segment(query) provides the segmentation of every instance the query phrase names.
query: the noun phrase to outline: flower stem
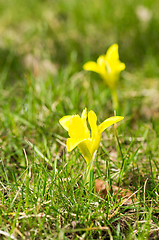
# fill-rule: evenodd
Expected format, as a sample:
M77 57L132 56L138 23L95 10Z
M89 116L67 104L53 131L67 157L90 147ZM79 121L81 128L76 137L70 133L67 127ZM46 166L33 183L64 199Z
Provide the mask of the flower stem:
M117 92L116 88L112 89L111 88L112 99L113 105L113 109L117 111L118 111L119 104L118 103L118 99Z
M89 183L89 189L91 185L92 185L93 181L93 161L92 161L87 165L86 176L86 183Z
M92 191L93 185L93 181L94 177L93 168L91 168L89 172L89 190Z
M85 183L89 183L89 190L92 191L93 187L93 177L94 179L93 175L94 177L93 168L93 164L96 154L97 151L95 151L93 155L92 160L87 164L87 168L86 173Z
M119 175L118 180L117 182L119 187L120 187L121 181L122 176L124 172L125 160L124 156L123 155L122 149L119 139L118 135L117 130L116 124L114 124L114 128L115 136L117 141L117 145L118 145L122 161L122 162Z

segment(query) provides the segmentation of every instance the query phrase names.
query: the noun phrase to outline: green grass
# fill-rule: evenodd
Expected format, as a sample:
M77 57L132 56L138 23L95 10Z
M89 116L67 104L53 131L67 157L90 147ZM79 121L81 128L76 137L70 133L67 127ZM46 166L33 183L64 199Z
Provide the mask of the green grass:
M159 163L159 96L159 53L158 36L159 32L158 1L130 1L124 0L119 5L117 0L109 1L83 1L24 1L22 5L19 0L13 1L6 0L0 3L1 24L0 29L1 36L0 47L0 127L1 156L0 161L0 238L8 240L6 233L10 234L10 239L61 239L159 239ZM81 114L82 110L86 107L95 111L98 117L98 123L113 115L110 91L96 74L82 71L82 65L88 60L94 60L108 48L114 41L119 44L120 57L121 61L126 63L126 70L122 74L118 91L120 106L119 113L126 118L118 126L118 143L112 127L104 132L94 165L94 179L98 178L116 185L120 178L120 186L137 193L137 201L130 205L125 205L109 192L107 199L103 199L95 191L90 192L88 187L84 185L84 173L86 165L84 160L77 149L68 154L65 145L67 134L57 121L66 114ZM148 9L151 19L144 23L138 16L137 12L139 5L143 5Z

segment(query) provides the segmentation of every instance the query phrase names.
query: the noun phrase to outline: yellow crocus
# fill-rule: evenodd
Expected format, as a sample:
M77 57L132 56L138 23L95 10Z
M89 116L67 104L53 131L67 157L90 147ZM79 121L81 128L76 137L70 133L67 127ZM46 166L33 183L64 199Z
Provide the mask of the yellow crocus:
M114 44L110 46L105 55L102 55L98 57L97 62L91 61L88 62L83 65L84 70L91 71L98 73L103 79L107 86L111 89L112 93L113 103L115 108L117 107L118 103L117 95L116 94L116 90L118 83L120 75L120 72L124 70L125 68L125 64L120 61L119 58L118 48L118 44Z
M97 117L94 111L92 111L92 110L88 112L88 121L90 126L91 132L90 131L87 125L87 109L85 108L82 113L81 118L78 114L76 115L70 115L62 117L59 121L63 128L68 131L69 137L66 143L67 149L70 153L74 148L78 146L79 149L85 159L87 163L87 167L89 167L99 146L102 134L103 131L111 125L120 121L124 118L120 116L117 116L111 117L102 122L98 127L97 124Z

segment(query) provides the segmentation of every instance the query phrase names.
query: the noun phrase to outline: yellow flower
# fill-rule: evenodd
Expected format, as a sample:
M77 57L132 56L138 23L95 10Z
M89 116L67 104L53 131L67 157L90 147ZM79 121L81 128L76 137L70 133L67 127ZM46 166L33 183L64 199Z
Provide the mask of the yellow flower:
M84 64L83 69L89 71L93 71L101 75L105 82L110 88L111 89L115 89L117 86L119 78L120 72L124 70L125 68L125 64L120 61L119 58L118 48L118 44L112 44L114 45L110 46L105 55L102 55L98 57L97 62L91 61L88 62Z
M77 145L80 150L87 163L87 167L90 164L99 146L102 134L103 131L110 126L115 123L120 121L124 118L120 116L117 116L111 117L102 122L98 127L97 124L97 117L93 110L89 111L88 116L88 121L90 126L91 132L91 134L88 128L87 123L87 109L85 108L82 113L81 117L78 115L70 115L62 117L59 121L65 130L67 130L70 137L68 138L66 144L68 152L72 151Z

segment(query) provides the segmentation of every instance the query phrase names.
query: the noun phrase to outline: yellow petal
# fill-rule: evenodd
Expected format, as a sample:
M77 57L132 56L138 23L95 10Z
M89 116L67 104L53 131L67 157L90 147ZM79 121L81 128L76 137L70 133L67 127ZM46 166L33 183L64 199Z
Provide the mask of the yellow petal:
M118 116L113 116L115 117L111 117L107 119L98 126L98 131L101 133L107 128L115 123L116 123L122 120L124 117Z
M89 128L88 130L87 124L86 126L82 120L79 115L74 115L74 117L73 115L69 125L69 129L68 131L69 135L71 138L82 139L86 139L90 137Z
M100 55L97 60L97 64L101 67L105 67L105 55Z
M88 71L92 71L97 73L101 72L99 71L99 67L97 63L93 61L90 61L88 62L83 65L83 69Z
M74 148L78 146L80 151L87 163L87 164L92 160L92 156L89 149L90 141L89 139L85 140L86 139L80 139L68 138L67 140L67 144L66 142L68 152L72 151Z
M90 150L92 157L94 153L98 148L100 143L101 138L101 134L98 130L97 123L97 117L95 113L93 113L95 112L91 110L88 114L88 119L91 129L92 134L91 143Z
M59 121L59 122L62 126L64 129L68 131L71 119L72 119L72 116L70 115L69 115L62 117Z
M98 149L101 139L102 133L99 133L99 132L93 137L95 138L92 138L91 154L93 155L96 150Z
M87 125L87 108L85 108L82 113L81 118L82 121L84 126L85 131L85 135L89 138L90 137L90 133L88 128Z
M82 113L81 115L81 119L84 120L88 119L87 118L87 108L85 108Z
M82 142L86 140L84 139L80 139L72 138L68 138L66 144L68 152L72 151L74 148Z
M80 150L80 151L85 159L87 163L87 166L92 160L92 155L90 151L91 146L92 142L91 144L91 139L87 139L87 140L81 142L78 146Z
M108 49L106 53L106 58L109 62L110 59L111 61L114 60L112 61L117 60L119 59L118 47L118 44L114 44L112 45L108 48Z
M121 62L118 60L119 61L114 62L116 61L112 62L109 62L109 63L111 70L111 74L118 74L125 69L125 64Z
M102 55L98 57L97 62L97 63L99 67L99 74L101 74L103 78L107 78L107 73L106 69L107 71L106 66L105 55Z
M125 69L125 64L120 61L119 58L118 46L117 44L113 44L107 51L106 56L105 54L105 59L107 67L108 72L110 75L115 75L120 73L121 71ZM118 78L120 77L118 76L114 76ZM112 76L112 80L114 77Z
M97 117L94 111L90 110L92 111L89 111L88 116L88 121L90 125L91 129L92 136L93 138L96 134L98 130L97 129Z
M119 71L123 71L125 68L125 64L121 62L120 61L119 67Z

